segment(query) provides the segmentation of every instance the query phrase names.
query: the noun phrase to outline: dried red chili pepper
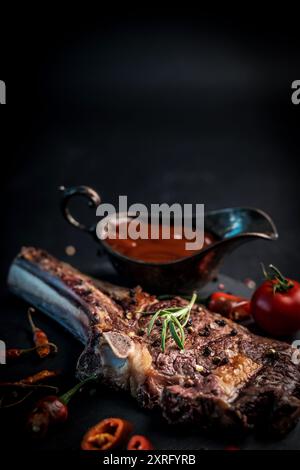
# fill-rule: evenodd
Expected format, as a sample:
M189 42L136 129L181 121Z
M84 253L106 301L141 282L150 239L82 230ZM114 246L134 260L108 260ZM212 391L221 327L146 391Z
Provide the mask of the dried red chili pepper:
M36 347L23 349L19 348L11 348L6 350L6 359L9 360L13 360L18 358L25 354L35 351L40 347L38 346L34 346Z
M0 409L14 407L24 402L34 391L38 390L49 391L47 392L57 393L57 387L52 386L44 384L28 383L18 382L4 382L0 383L0 389L2 394L0 400Z
M128 421L118 418L108 418L103 420L96 425L89 429L83 438L81 445L81 450L106 450L118 447L122 445L128 438L128 436L132 429L132 425Z
M48 338L45 332L39 328L35 325L32 319L32 314L36 311L32 308L28 308L28 318L33 334L33 338L39 357L44 358L48 356L51 352L57 352L57 346L54 344L49 342Z
M55 377L59 374L58 373L57 371L52 371L45 369L41 371L40 371L33 375L32 375L20 380L18 383L27 384L35 384L42 381L46 380L50 378Z
M135 435L133 436L132 436L128 443L127 448L127 450L153 450L154 448L152 444L149 440L149 439L141 435Z
M59 374L58 373L57 371L50 371L46 369L41 371L37 373L20 380L12 382L0 382L0 387L8 384L13 386L16 385L33 385L38 384L38 383L48 379L49 378L55 377Z
M27 430L33 437L40 438L44 437L47 432L50 425L62 423L66 421L68 417L68 404L70 400L75 394L79 390L81 389L83 385L96 378L93 376L77 384L67 392L60 396L50 395L39 400L32 412L30 414L27 421Z
M14 401L8 404L4 404L3 406L3 402L5 398L6 397L1 397L0 402L0 409L6 409L15 407L22 404L25 400L31 396L33 392L33 390L32 390L28 392L20 398L14 399Z
M210 295L208 307L211 311L219 313L224 316L233 320L244 320L250 317L250 301L243 297L236 296L222 292L216 292Z
M45 384L30 384L19 382L1 382L0 385L0 390L1 388L12 389L21 389L36 390L40 389L43 390L47 390L55 392L58 390L57 387Z

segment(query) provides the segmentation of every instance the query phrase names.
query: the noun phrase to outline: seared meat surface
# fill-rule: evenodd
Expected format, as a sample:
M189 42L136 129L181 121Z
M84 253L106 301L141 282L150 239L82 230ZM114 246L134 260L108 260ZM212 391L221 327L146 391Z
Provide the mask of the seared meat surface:
M244 327L207 310L204 306L194 305L186 329L185 349L181 352L171 337L167 338L165 353L161 348L161 325L158 319L149 337L147 333L147 327L153 313L162 308L187 305L187 301L179 297L161 302L138 287L131 290L90 278L68 265L57 260L44 251L33 248L24 248L11 266L8 282L12 291L59 321L85 344L85 348L78 361L77 374L80 379L96 373L102 381L115 388L128 390L143 407L159 407L169 422L191 422L204 426L248 428L253 427L264 427L271 431L284 434L296 424L300 413L300 367L292 362L293 349L286 343L257 336Z

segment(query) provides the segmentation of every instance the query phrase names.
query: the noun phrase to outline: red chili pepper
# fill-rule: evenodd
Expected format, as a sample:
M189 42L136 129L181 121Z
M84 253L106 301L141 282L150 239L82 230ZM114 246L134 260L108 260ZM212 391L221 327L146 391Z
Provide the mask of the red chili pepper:
M219 313L224 316L233 320L244 320L250 317L250 301L243 297L236 296L222 292L216 292L211 295L209 300L208 307L211 311Z
M27 431L34 437L40 438L44 437L47 432L50 425L62 423L66 421L68 417L68 404L70 400L79 389L87 382L95 379L95 377L91 377L77 384L67 392L59 397L54 395L47 396L39 400L32 412L30 414L27 421Z
M141 435L136 435L132 436L128 443L127 448L127 450L153 450L154 448L151 442L145 437Z
M29 416L27 420L27 429L33 437L40 438L44 437L47 434L50 423L50 418L49 414L46 410L42 409L38 409L36 408Z
M51 352L57 352L57 346L54 344L49 342L48 338L45 332L39 328L35 325L32 319L32 314L36 311L32 308L28 308L28 316L29 322L31 326L33 334L33 338L39 357L44 358L48 356Z
M81 450L106 450L115 448L121 446L128 438L128 436L132 429L132 425L128 421L118 418L108 418L103 420L96 425L89 429L83 438L81 445Z
M68 409L67 404L63 402L60 398L54 395L50 395L45 397L38 401L34 410L33 409L33 414L39 412L43 412L43 411L47 413L49 418L49 422L58 423L66 421L68 417Z

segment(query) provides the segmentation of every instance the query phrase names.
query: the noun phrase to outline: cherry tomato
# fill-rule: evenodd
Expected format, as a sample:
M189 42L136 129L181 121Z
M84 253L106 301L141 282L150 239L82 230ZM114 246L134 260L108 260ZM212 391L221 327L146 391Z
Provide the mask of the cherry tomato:
M300 283L284 277L277 268L270 264L270 272L265 274L266 280L255 292L251 300L251 312L258 325L266 332L274 336L288 335L296 332L300 327Z

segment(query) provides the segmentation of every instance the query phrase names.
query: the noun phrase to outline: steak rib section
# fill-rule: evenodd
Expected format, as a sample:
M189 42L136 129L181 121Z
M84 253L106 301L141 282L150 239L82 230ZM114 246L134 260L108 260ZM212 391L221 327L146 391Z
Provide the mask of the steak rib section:
M162 301L138 288L127 289L88 277L67 264L59 261L44 251L36 248L23 248L11 265L8 280L9 287L13 292L49 315L63 325L85 345L77 365L77 376L82 379L96 373L102 381L111 387L127 390L135 397L141 406L148 408L158 407L169 422L175 423L190 422L204 427L247 428L265 428L269 431L284 434L296 424L300 414L300 367L292 361L293 349L286 343L254 335L246 328L207 310L203 305L195 305L192 309L186 331L185 350L179 350L171 337L167 338L165 352L161 351L161 323L157 321L149 337L147 327L153 313L162 308L187 305L187 300L177 297Z

